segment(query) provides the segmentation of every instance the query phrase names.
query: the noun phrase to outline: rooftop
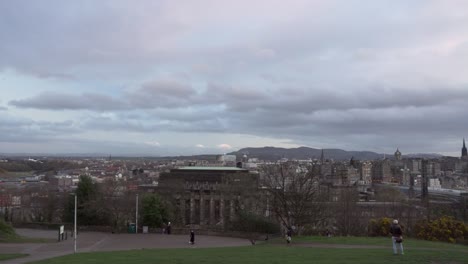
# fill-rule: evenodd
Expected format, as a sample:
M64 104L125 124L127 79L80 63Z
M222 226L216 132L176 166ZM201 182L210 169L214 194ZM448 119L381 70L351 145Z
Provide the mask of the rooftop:
M213 167L195 166L187 166L183 167L176 168L179 170L209 170L226 171L246 171L248 170L236 167Z

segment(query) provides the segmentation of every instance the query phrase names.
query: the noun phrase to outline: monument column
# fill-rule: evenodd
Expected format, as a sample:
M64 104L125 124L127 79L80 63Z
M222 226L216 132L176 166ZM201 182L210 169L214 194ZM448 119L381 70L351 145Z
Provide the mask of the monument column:
M213 196L213 194L211 194L210 197L210 218L209 220L211 225L215 225L215 202Z
M195 218L195 200L193 194L191 194L190 201L190 224L194 224Z
M230 201L230 220L232 221L234 220L235 208L235 201L233 197Z
M200 223L198 224L202 225L204 224L204 220L205 216L204 217L205 212L204 207L204 200L205 202L203 194L200 194L200 201L199 199L200 205ZM202 190L201 191L202 193Z
M220 213L219 211L220 217L220 221L223 226L224 226L224 217L225 203L223 197L221 197L220 202L220 211L219 209Z
M186 201L184 196L182 195L179 200L179 207L181 214L180 212L181 220L184 226L186 223L186 212L185 205Z

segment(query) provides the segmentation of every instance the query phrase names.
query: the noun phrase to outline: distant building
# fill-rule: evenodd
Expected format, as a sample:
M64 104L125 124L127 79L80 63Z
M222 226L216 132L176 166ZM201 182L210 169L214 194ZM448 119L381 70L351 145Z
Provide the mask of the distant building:
M378 161L373 164L372 169L372 182L379 183L385 182L390 183L392 180L392 173L390 161L387 159L383 159L385 160Z
M412 172L420 172L421 170L421 160L419 159L414 159L411 161L411 165L410 168Z
M238 210L243 209L248 206L250 199L247 198L256 193L258 185L258 175L250 173L245 169L234 167L194 167L184 167L173 169L169 172L165 172L160 174L158 189L161 194L171 196L175 201L179 213L177 221L183 225L214 226L224 226L226 221L234 219Z
M360 163L359 170L360 176L360 180L365 182L367 184L371 183L372 175L372 163L368 161L365 161Z

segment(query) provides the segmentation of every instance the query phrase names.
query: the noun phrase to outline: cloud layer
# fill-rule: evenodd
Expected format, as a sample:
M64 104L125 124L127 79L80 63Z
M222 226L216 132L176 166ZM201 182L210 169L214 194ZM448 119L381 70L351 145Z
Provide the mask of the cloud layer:
M468 30L468 4L463 1L292 1L207 1L140 1L136 4L128 1L87 1L65 4L60 1L44 1L25 4L20 1L0 3L0 35L9 36L0 42L0 85L5 94L0 111L10 114L8 120L0 119L1 127L8 125L12 130L4 131L10 151L15 151L12 142L24 142L39 136L49 139L94 141L105 131L113 131L108 144L139 142L142 151L149 151L146 147L159 148L180 146L180 138L161 135L186 135L187 152L244 147L252 143L244 138L250 136L266 139L257 142L281 146L285 144L381 151L391 151L397 147L408 152L436 152L457 154L461 137L468 137L468 125L464 120L465 103L468 99ZM11 81L2 77L2 69L20 76L27 76L29 82ZM210 142L213 134L219 135L219 142ZM27 92L22 94L14 93L17 88ZM233 141L222 140L223 135Z

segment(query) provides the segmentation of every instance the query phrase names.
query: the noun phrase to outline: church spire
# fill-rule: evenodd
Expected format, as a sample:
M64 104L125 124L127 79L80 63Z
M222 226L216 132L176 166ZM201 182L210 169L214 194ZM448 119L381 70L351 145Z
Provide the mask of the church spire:
M468 158L468 153L465 143L465 138L463 138L463 142L462 153L461 157L464 158Z
M325 163L324 162L324 151L322 147L321 154L321 164Z

